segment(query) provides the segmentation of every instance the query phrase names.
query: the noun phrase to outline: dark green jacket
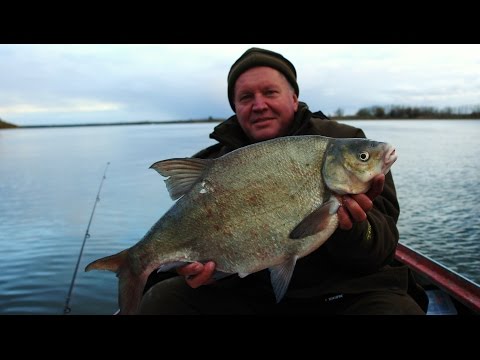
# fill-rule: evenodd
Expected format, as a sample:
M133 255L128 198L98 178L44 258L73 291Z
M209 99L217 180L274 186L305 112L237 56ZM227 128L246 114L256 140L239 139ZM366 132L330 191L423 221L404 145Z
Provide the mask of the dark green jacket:
M308 256L298 259L286 297L305 297L335 293L356 293L387 288L391 290L405 292L407 285L407 273L405 268L393 268L389 265L393 259L399 235L396 225L400 211L392 176L390 171L386 177L383 193L374 200L374 207L368 214L368 222L356 223L351 230L345 231L338 229L326 243ZM339 138L356 137L366 138L363 130L330 120L321 112L312 113L304 103L300 103L289 135L320 135ZM241 128L236 117L232 116L217 126L209 136L219 142L197 153L193 157L206 158L215 158L251 143ZM271 286L268 271L250 275L244 279L246 284L255 285ZM373 234L366 236L369 222Z

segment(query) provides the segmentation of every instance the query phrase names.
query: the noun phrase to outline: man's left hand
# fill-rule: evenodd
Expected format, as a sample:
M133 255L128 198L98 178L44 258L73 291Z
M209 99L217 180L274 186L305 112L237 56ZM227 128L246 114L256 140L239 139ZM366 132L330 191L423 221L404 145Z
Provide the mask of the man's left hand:
M343 230L350 230L352 227L354 222L361 222L367 219L366 211L367 212L373 208L373 201L378 195L382 193L385 181L385 174L381 174L373 178L371 186L367 193L363 194L349 195L344 195L342 198L342 203L337 212L339 220L339 228Z

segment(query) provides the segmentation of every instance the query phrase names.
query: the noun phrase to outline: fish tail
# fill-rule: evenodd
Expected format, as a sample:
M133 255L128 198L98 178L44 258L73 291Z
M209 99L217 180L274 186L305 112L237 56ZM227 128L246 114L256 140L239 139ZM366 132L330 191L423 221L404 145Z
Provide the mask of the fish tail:
M96 270L108 270L116 273L119 280L119 291L118 298L120 309L120 314L133 314L137 312L142 296L143 289L147 280L148 274L142 272L140 275L133 273L129 262L128 249L126 249L116 254L99 259L89 264L85 269L85 271Z
M106 270L118 273L119 269L124 266L128 261L128 248L114 255L109 256L101 258L92 262L86 266L85 271L87 272L91 270Z
M143 273L139 276L132 273L130 267L125 268L121 269L117 275L119 279L119 291L118 298L120 309L120 315L129 315L136 314L138 310L142 297L144 287L149 274Z

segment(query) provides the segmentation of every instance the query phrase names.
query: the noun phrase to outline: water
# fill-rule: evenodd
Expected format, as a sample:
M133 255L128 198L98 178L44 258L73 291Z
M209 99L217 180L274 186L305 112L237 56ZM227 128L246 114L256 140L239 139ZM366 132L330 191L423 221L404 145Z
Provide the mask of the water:
M377 139L384 139L396 145L399 157L392 169L401 208L401 213L398 225L401 242L436 260L468 278L480 284L480 211L476 203L480 196L480 188L478 184L478 174L480 167L480 158L478 154L478 140L480 136L480 121L425 121L384 121L378 124L370 122L355 122L356 126L362 127L368 136Z
M1 130L0 136L0 314L62 314L74 270L106 164L110 163L91 225L70 301L71 314L112 314L117 308L117 279L112 272L93 271L86 273L82 270L91 261L124 249L137 242L153 224L172 204L161 176L148 166L164 158L189 156L204 147L214 143L208 136L214 124L172 124L165 125L122 126ZM348 121L353 125L363 128L369 138L390 142L396 145L399 157L392 169L401 207L399 226L401 242L418 250L480 284L480 212L473 201L480 197L476 176L480 165L480 157L476 156L480 127L480 121Z

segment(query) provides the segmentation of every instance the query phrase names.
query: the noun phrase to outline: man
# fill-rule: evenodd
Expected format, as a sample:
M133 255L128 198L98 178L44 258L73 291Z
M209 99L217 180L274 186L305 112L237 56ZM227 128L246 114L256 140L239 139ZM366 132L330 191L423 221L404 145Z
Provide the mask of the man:
M218 281L214 281L215 265L212 261L205 264L193 263L177 269L178 276L161 275L165 280L157 283L145 293L140 308L141 314L420 314L425 313L408 293L409 283L408 269L404 266L391 266L399 236L396 224L400 212L392 174L376 176L368 193L343 197L342 206L338 209L339 227L327 242L317 250L297 262L287 293L280 303L276 305L267 269L241 279L235 275ZM210 136L219 143L197 153L194 157L215 158L249 144L282 136L315 134L332 137L365 137L363 130L329 120L322 112L312 113L305 104L298 100L299 92L296 71L292 63L280 54L265 49L253 48L246 51L232 66L228 75L228 98L235 115L218 125ZM152 274L149 286L156 275Z

